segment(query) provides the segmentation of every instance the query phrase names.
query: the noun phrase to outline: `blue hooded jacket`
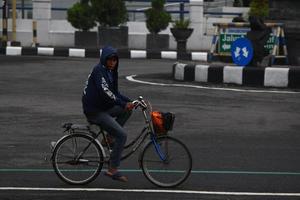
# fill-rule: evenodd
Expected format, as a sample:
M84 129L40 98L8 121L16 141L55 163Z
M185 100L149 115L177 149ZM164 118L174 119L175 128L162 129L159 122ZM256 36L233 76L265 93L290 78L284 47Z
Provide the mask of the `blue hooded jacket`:
M100 63L93 68L92 72L89 76L85 87L83 93L82 100L83 110L85 114L94 114L98 112L106 111L116 105L120 105L121 107L125 108L127 102L132 101L127 97L122 95L118 90L118 70L119 58L117 61L117 65L115 69L111 70L107 69L105 65L107 58L113 55L117 57L117 50L109 46L102 49L102 55L101 53Z

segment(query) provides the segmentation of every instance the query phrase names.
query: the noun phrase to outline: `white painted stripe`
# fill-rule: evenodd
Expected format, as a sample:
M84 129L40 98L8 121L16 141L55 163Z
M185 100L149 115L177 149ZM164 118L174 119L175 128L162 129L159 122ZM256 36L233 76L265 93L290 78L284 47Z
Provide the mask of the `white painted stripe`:
M237 92L254 93L267 93L286 94L300 94L300 92L287 91L269 90L255 90L239 89L215 87L208 87L196 85L178 84L172 84L158 83L143 81L134 79L135 76L136 78L136 75L132 75L125 78L129 81L130 81L143 84L159 86L176 87L184 87L188 88L205 89L210 90L229 91Z
M72 57L85 57L85 49L76 49L70 48L69 51L69 56Z
M132 50L130 51L131 57L132 58L146 58L147 52L143 50Z
M184 80L184 69L186 65L187 64L178 63L176 64L175 65L175 71L174 78L177 80Z
M287 87L288 85L288 78L289 68L267 68L265 69L264 86L279 87Z
M38 47L38 55L48 55L53 56L54 54L54 48L40 47Z
M235 66L225 66L223 72L223 82L226 83L233 83L237 84L242 85L243 77L243 67Z
M195 61L207 61L207 57L208 53L206 52L193 52L191 53L192 57L192 60Z
M22 49L22 47L18 47L8 46L10 47L6 47L6 55L17 56L17 55L21 55Z
M195 81L198 82L207 82L208 78L208 70L209 66L207 65L196 65L195 68Z
M161 51L161 58L164 59L177 59L177 52L173 51Z
M110 192L143 193L153 193L186 194L191 194L210 195L214 195L235 196L277 196L296 197L300 197L300 193L279 193L273 192L275 193L265 192L234 192L212 191L208 191L186 190L173 190L151 189L124 189L102 188L50 188L28 187L0 187L0 191L38 191L69 192Z

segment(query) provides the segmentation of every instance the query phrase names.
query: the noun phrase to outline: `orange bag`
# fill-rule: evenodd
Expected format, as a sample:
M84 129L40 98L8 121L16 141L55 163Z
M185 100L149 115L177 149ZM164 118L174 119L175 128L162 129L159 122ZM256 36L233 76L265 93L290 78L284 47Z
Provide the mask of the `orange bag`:
M175 117L175 115L174 114L169 112L165 113L157 111L154 111L151 113L151 117L155 133L160 135L167 134L167 133L170 129L171 131L174 123Z

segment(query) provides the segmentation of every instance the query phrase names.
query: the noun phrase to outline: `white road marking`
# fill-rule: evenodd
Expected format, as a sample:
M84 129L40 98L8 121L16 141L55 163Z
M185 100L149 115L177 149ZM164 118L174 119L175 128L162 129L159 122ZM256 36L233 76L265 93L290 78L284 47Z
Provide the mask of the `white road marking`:
M129 81L143 84L160 86L177 87L185 87L201 89L213 90L228 91L240 92L255 93L267 93L286 94L299 94L300 92L292 91L286 91L268 90L260 90L242 89L226 88L212 87L208 87L196 85L180 84L175 84L159 83L144 81L138 80L134 78L138 75L129 75L131 76L126 76L126 79Z
M296 197L300 197L300 193L272 193L262 192L258 193L252 192L227 192L211 191L207 191L185 190L164 190L156 189L158 190L150 189L121 189L99 188L50 188L28 187L0 187L0 191L43 191L70 192L83 192L81 191L90 192L125 192L130 193L128 192L135 193L165 193L190 194L211 195L215 195L236 196L277 196Z

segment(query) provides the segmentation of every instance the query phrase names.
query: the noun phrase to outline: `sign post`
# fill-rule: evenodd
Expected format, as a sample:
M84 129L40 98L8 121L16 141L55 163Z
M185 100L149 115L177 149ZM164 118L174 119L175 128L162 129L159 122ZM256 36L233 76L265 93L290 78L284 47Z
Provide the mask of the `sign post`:
M253 57L253 48L251 42L251 41L246 38L239 38L233 42L231 46L231 55L233 60L236 65L240 66L244 66L248 65L251 61Z
M231 56L231 47L233 42L240 38L245 38L248 31L250 31L250 23L214 23L215 29L215 33L213 36L211 48L209 55L209 61L213 61L212 60L214 56ZM286 64L288 64L287 50L284 33L283 27L283 23L266 23L267 26L272 28L272 32L265 46L265 47L272 56L271 64L275 64L275 59L281 58L285 59Z
M223 55L230 54L230 51L232 43L236 40L240 38L244 38L246 37L246 33L221 33L220 36L219 49L219 53ZM272 34L271 34L264 48L268 50L268 52L272 53L275 43L275 36Z

